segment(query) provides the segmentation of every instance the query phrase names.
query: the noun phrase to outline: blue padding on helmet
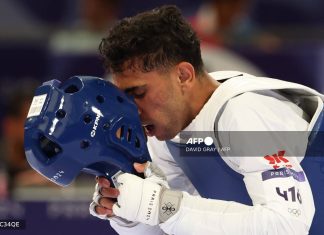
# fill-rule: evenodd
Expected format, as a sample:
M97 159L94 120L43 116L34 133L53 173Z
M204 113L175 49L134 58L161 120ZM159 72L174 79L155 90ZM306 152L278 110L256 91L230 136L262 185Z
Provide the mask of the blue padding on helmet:
M69 184L83 171L100 176L110 177L120 170L126 172L134 173L133 162L147 162L150 158L146 144L146 140L138 114L137 107L133 101L111 83L100 78L95 77L75 76L62 83L56 80L46 82L36 90L34 100L43 96L43 101L37 103L33 101L25 125L25 151L28 163L38 172L57 184L64 186Z

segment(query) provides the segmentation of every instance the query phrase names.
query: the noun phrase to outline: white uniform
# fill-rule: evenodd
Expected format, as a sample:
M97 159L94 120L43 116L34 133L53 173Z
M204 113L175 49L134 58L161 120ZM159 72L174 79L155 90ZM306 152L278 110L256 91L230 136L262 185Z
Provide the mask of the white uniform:
M284 153L305 153L307 145L307 136L296 144L283 145L284 140L274 132L272 139L267 143L263 154L258 157L249 155L251 148L259 147L262 151L262 146L258 146L249 138L237 139L233 131L306 131L311 130L320 112L323 108L323 96L311 89L301 85L267 78L259 78L239 72L217 72L210 74L217 80L229 78L215 91L197 116L184 131L212 131L216 128L216 133L224 131L222 135L217 137L217 146L231 146L231 151L220 153L223 160L232 170L242 175L249 196L252 200L252 205L245 205L241 203L226 200L206 199L199 196L194 186L184 172L179 166L165 141L159 141L155 138L149 138L148 145L152 159L165 172L170 188L185 191L180 210L167 221L159 226L150 226L141 224L131 227L126 227L111 220L112 227L120 234L171 234L183 235L196 234L307 234L315 211L312 194L308 181L299 163L302 158L301 156L288 156ZM217 188L217 182L209 181L210 188ZM170 141L176 142L180 139L179 135ZM237 157L240 153L242 157Z

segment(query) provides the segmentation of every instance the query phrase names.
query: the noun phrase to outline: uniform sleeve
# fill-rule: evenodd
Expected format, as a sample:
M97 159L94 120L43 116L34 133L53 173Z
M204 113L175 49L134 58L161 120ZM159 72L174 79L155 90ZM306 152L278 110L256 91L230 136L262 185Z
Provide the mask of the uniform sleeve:
M219 137L220 144L230 147L230 152L223 153L223 159L231 164L232 168L243 175L247 190L252 200L253 206L244 205L236 202L200 198L185 193L179 211L165 223L160 225L163 230L169 234L183 235L188 234L238 234L242 235L261 234L284 235L289 234L304 235L308 233L312 220L315 211L312 194L307 178L294 153L303 154L306 148L307 137L303 135L297 135L298 141L287 141L286 136L281 132L290 132L287 134L298 134L307 129L308 123L284 102L274 98L251 94L247 94L242 97L235 98L228 103L219 121L219 131L224 131ZM252 131L260 131L257 136L261 141L249 132ZM211 182L210 187L217 187L216 182Z

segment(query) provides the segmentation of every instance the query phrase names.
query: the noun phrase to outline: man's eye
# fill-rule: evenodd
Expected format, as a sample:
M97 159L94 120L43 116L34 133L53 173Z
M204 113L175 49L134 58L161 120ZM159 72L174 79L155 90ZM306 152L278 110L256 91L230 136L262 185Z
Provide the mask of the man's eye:
M145 96L147 91L146 86L147 85L142 85L144 86L133 87L126 89L125 88L126 95L127 93L130 97L131 96L136 99L140 99L144 97Z
M140 92L142 93L137 92L139 93L134 93L132 94L134 98L135 98L139 99L144 97L145 96L145 92Z

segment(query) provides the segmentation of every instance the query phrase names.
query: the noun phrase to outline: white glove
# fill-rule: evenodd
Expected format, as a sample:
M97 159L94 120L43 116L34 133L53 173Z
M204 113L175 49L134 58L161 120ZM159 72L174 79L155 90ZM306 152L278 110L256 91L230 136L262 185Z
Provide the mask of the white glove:
M144 173L147 178L143 179L137 176L130 174L126 173L118 176L117 181L120 185L118 188L120 193L117 199L118 202L114 204L113 209L113 213L118 216L131 221L135 221L150 225L156 225L164 221L161 218L161 208L160 198L163 193L171 190L167 190L169 187L165 179L166 179L162 171L155 165L149 162L144 172ZM176 207L172 213L177 211Z
M96 183L95 190L94 194L93 195L92 201L89 207L89 210L90 214L100 219L107 220L112 220L116 222L120 225L130 227L134 226L138 223L126 220L117 216L109 216L105 214L103 215L101 215L96 212L96 208L99 204L100 199L103 198L103 197L100 191L101 189L98 183Z
M159 224L159 198L162 186L158 184L147 179L143 179L137 176L130 174L126 173L118 176L117 180L120 185L118 188L120 192L120 194L117 199L118 203L115 203L113 207L113 213L118 216L126 219L132 221L136 221L151 225L155 225Z

